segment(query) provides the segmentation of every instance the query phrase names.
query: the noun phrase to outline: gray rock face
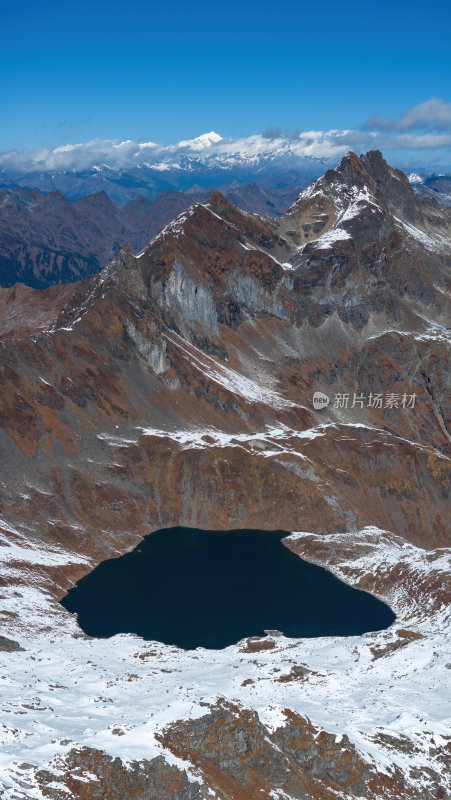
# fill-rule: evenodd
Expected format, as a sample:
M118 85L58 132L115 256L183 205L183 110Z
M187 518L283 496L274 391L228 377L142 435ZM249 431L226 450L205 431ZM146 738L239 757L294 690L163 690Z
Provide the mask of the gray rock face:
M142 332L138 330L132 322L127 320L125 324L126 331L134 343L139 354L148 364L154 373L161 375L169 369L169 364L166 358L166 343L164 340L156 342L151 339L146 337ZM152 335L154 331L149 334Z
M75 750L70 751L57 773L41 770L36 773L36 780L50 800L66 800L68 796L82 800L126 800L189 800L210 800L211 794L201 781L189 780L185 771L168 764L162 756L148 761L130 763L126 765L118 758L113 758L102 752L91 748L85 748L80 751Z
M13 640L3 636L0 636L0 650L4 652L12 652L23 651L24 649L19 643Z
M287 310L279 298L279 293L281 288L283 289L290 281L281 281L273 287L271 293L266 292L257 279L248 275L238 274L231 276L229 283L231 300L237 304L238 308L243 308L247 310L252 314L256 314L262 312L272 315L281 319L288 319L289 315Z
M185 271L180 263L176 259L172 270L166 280L161 294L156 299L162 309L171 311L174 315L183 325L182 332L189 335L192 330L196 331L200 328L202 332L208 335L216 335L218 331L218 325L217 314L210 290L201 283L196 283Z
M361 758L346 736L336 741L336 737L325 732L317 732L309 721L287 710L286 723L272 732L262 724L255 712L240 709L228 703L222 703L212 709L210 713L195 720L183 721L167 727L160 738L164 746L180 757L189 759L205 774L209 773L210 765L222 773L225 787L229 779L227 797L241 797L238 789L244 790L244 795L250 798L258 797L260 792L284 792L296 800L314 800L319 797L330 798L338 791L345 791L348 797L368 797L368 782L375 774Z

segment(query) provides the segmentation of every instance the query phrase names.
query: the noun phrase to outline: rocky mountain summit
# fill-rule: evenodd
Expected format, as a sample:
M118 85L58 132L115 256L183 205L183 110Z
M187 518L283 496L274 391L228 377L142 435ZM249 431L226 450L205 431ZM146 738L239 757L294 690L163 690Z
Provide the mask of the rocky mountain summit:
M19 281L34 288L46 288L51 285L73 282L98 272L114 257L126 241L135 252L142 249L155 234L193 203L205 201L209 191L196 185L186 192L166 190L150 200L141 194L122 207L111 200L104 190L72 201L58 191L43 194L39 190L18 187L0 188L0 286L9 288ZM224 187L223 191L231 201L244 209L266 215L280 216L297 196L298 190L292 186L264 188L254 182L246 185L232 184Z
M265 218L240 210L218 191L190 207L164 228L137 256L125 247L101 273L76 284L39 291L17 287L0 291L0 426L4 636L19 646L1 654L9 669L3 730L6 756L0 763L5 797L217 797L223 800L247 798L448 798L450 742L446 726L443 681L449 641L445 631L449 611L450 415L448 387L451 212L430 199L418 200L403 172L393 170L376 150L358 158L353 152L303 192L281 218ZM224 651L191 653L124 635L112 641L86 639L58 602L70 585L103 559L128 551L150 531L176 525L213 529L251 528L287 530L286 546L389 602L398 618L388 631L343 639L299 640L270 636L242 641Z

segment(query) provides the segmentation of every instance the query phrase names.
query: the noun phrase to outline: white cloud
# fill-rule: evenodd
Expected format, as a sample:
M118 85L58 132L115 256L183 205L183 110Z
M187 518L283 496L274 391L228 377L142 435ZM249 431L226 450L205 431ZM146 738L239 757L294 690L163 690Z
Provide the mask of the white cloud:
M344 153L350 146L346 141L346 132L332 131L311 131L298 134L296 138L287 135L271 140L260 134L234 139L221 137L213 132L208 133L191 140L182 140L177 145L161 146L152 142L140 143L130 141L118 142L97 139L81 144L72 144L54 148L47 146L20 151L12 151L0 156L0 168L9 172L28 172L50 170L81 170L97 165L107 165L115 169L127 169L138 166L147 165L160 169L178 165L181 160L188 157L200 164L211 163L225 168L243 164L252 165L261 160L277 157L297 159L309 157L334 158Z
M268 128L264 133L238 138L223 138L213 131L192 139L182 140L176 144L165 146L152 142L117 141L96 139L85 143L68 144L54 148L47 146L0 154L0 168L9 173L28 173L36 171L83 170L94 166L107 165L113 169L128 169L146 165L160 171L175 169L187 169L189 165L207 165L224 169L240 166L251 167L270 165L292 168L303 167L302 160L321 159L326 162L335 162L350 149L360 152L372 149L403 152L436 151L451 147L451 103L433 98L404 112L397 121L375 116L359 129L282 132L280 128Z
M364 124L363 128L367 130L375 130L391 132L404 132L416 130L424 130L451 131L451 103L438 98L431 98L405 111L397 120L387 117L382 117L377 114L373 116Z
M442 148L447 148L451 147L451 132L448 134L426 133L421 135L407 134L395 136L389 139L382 145L384 149L409 150L436 150Z

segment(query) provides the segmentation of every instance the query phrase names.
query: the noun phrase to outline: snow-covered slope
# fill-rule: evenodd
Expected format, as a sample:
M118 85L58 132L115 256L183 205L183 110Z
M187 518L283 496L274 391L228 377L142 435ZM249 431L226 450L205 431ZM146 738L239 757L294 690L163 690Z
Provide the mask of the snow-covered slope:
M24 649L0 654L2 673L0 784L6 799L44 798L52 785L57 799L65 797L66 760L87 747L121 759L123 764L151 761L160 756L187 774L191 782L210 785L211 797L224 797L220 781L212 784L194 752L182 759L163 738L163 732L181 721L201 720L228 702L237 710L254 710L266 731L269 754L280 746L269 737L290 723L290 713L312 724L310 747L324 730L340 745L345 757L342 769L352 771L352 747L367 766L376 787L398 797L436 796L437 786L449 787L445 774L449 761L450 726L447 678L450 645L449 606L450 557L443 552L429 552L426 567L424 552L379 529L370 528L324 539L309 533L294 533L284 541L298 553L325 564L338 547L341 557L333 569L341 578L366 587L369 575L375 576L370 589L390 603L398 618L389 630L355 637L290 640L281 635L240 642L222 651L184 651L156 642L145 642L133 635L121 635L109 640L90 639L81 634L76 623L34 579L27 585L22 582L27 571L73 563L73 554L60 548L30 548L16 531L15 542L2 548L4 575L8 582L3 597L4 633L15 636ZM108 787L102 775L89 772L81 757L75 774L80 783L93 781ZM268 791L279 792L283 788L268 775L263 775ZM334 775L317 782L326 791L334 782ZM237 745L224 729L230 753ZM341 797L349 797L345 783ZM246 752L238 755L245 766Z

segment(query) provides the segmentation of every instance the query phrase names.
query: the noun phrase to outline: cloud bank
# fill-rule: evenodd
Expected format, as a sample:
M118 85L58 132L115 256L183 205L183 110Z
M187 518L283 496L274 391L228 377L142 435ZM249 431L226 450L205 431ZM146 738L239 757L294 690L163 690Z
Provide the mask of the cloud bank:
M162 172L170 170L185 170L202 165L224 169L242 166L262 166L282 160L285 166L302 166L302 160L320 159L325 162L334 162L350 149L360 152L376 148L385 152L396 151L407 156L417 151L426 151L435 154L451 148L451 104L435 97L406 110L397 120L375 115L356 129L323 131L319 130L286 132L276 127L269 128L261 134L238 138L224 138L214 132L207 133L194 139L181 141L173 145L164 146L153 142L117 141L96 139L85 143L69 144L55 148L46 146L0 154L0 170L7 174L20 174L45 171L79 171L87 169L109 167L114 170L127 170L139 167L148 167ZM451 162L451 150L446 156Z
M437 98L432 98L407 110L396 120L387 117L373 116L364 124L363 128L367 130L372 130L392 132L404 132L417 130L436 131L446 131L451 133L451 103L442 100Z

